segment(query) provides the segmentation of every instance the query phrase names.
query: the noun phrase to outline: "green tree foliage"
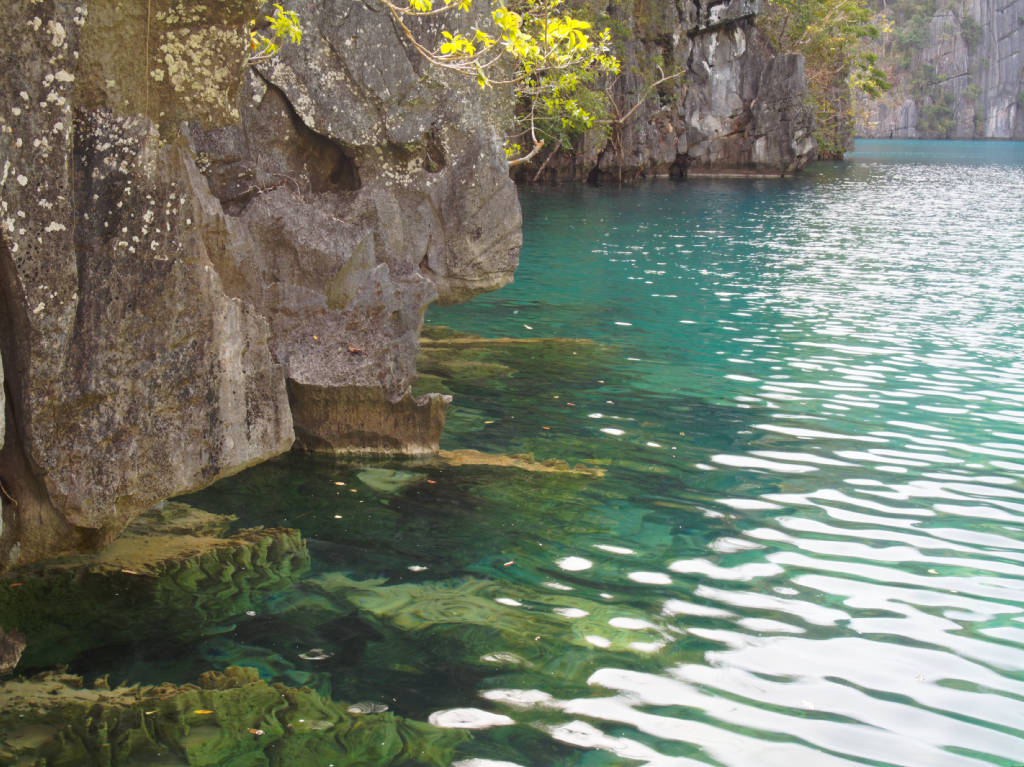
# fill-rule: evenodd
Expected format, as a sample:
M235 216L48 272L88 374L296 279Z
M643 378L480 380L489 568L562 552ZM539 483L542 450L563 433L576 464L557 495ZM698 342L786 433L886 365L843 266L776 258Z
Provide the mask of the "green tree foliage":
M757 22L778 50L802 53L805 57L810 96L816 115L819 152L824 157L842 156L853 133L852 92L859 91L875 98L890 87L887 77L878 65L877 56L868 49L868 44L881 35L873 13L864 0L767 0L764 13Z
M464 29L473 0L381 0L414 48L434 65L474 78L483 89L496 85L512 85L517 97L516 123L507 148L511 164L519 163L535 155L547 140L569 145L578 136L608 117L608 98L596 85L601 74L614 75L619 71L619 62L611 51L611 34L608 28L595 32L590 22L564 11L563 0L490 0L490 24ZM446 28L437 47L428 47L410 25L415 18L447 15ZM522 157L524 144L533 147Z
M897 65L902 69L909 69L915 54L919 52L928 39L929 25L937 9L937 0L876 0L880 10L892 19L893 37Z
M983 34L983 29L980 23L969 13L964 13L960 19L961 33L965 43L972 53L977 50L982 40Z

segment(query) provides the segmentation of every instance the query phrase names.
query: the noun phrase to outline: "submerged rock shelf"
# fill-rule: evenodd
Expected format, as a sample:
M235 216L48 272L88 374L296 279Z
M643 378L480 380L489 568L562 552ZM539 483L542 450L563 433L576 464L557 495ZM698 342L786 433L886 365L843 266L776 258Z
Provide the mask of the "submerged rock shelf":
M110 690L101 682L88 689L78 676L56 672L0 684L0 765L45 765L49 767L147 767L178 765L213 765L284 767L315 762L334 766L406 764L448 766L454 747L469 737L458 730L445 730L388 713L362 713L361 707L326 700L312 690L262 682L255 669L233 667L201 674L197 684L117 687Z
M300 533L292 529L246 529L229 536L225 533L234 518L207 513L178 503L170 503L138 519L120 539L97 553L37 564L17 571L0 580L0 611L7 630L16 629L25 636L26 646L20 668L40 669L68 663L93 647L163 638L171 624L179 637L200 636L258 606L270 594L292 583L310 567L310 557Z

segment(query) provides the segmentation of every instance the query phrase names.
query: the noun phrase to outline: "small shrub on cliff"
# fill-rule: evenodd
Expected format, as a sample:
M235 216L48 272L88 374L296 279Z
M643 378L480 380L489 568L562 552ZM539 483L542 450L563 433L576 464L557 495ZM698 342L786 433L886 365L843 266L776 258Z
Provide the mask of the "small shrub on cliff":
M779 50L804 54L811 101L816 113L819 153L825 157L841 157L852 137L853 126L852 93L856 90L874 98L891 88L886 75L878 65L877 56L867 49L867 44L880 36L880 30L876 18L864 0L767 0L764 13L758 20L759 26Z
M258 25L255 19L250 23L252 27L249 34L249 42L251 50L249 63L254 63L272 57L280 51L280 44L276 41L283 38L294 44L301 43L302 32L300 20L298 14L293 11L287 11L279 4L274 4L275 11L273 15L264 17L265 24ZM263 30L269 31L273 36L269 36Z
M977 50L983 38L983 29L980 23L969 13L964 13L960 20L960 31L965 43L970 51L973 52Z
M485 28L475 26L467 31L443 31L442 42L435 48L427 47L407 23L413 18L470 12L473 0L381 0L411 43L430 63L476 79L479 86L512 85L518 98L517 123L510 138L510 163L514 164L532 157L548 140L567 145L606 115L608 97L594 86L599 74L617 74L620 64L611 51L611 30L595 31L589 22L563 11L563 0L491 0L490 24ZM533 146L525 157L512 157L520 151L520 141Z

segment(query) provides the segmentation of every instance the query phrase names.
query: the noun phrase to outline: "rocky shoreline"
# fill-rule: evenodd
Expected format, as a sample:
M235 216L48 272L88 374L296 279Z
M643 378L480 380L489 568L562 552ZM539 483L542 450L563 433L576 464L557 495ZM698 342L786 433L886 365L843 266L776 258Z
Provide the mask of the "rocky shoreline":
M169 0L127 10L108 1L14 0L0 37L3 68L0 199L0 507L0 570L108 545L143 511L294 448L332 453L422 455L436 452L448 402L444 392L412 391L424 311L431 302L453 303L508 283L518 262L521 217L499 130L511 114L511 92L487 89L426 63L373 1L313 0L303 14L306 41L265 62L248 62L241 30L261 11L254 0L187 7ZM616 104L643 102L610 143L586 141L578 154L537 159L543 180L614 181L666 174L783 175L800 169L814 152L800 56L775 56L755 28L761 0L704 0L665 8L613 3L609 10L624 36L624 73L614 84ZM647 93L656 62L686 70L667 90ZM417 31L428 42L440 34L440 25L425 19Z

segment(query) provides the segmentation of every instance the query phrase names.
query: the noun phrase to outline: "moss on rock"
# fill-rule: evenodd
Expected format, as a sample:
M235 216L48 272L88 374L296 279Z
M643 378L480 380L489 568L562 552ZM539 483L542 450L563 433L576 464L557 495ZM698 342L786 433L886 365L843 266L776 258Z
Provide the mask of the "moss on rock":
M290 584L309 569L310 559L303 539L295 529L246 529L230 536L224 535L233 517L211 514L174 502L139 518L120 539L97 553L40 563L15 571L0 581L0 611L7 629L20 629L28 642L21 668L42 668L69 662L83 651L111 643L137 641L164 635L166 625L174 625L181 636L198 636L211 627L251 609L272 591Z
M199 676L198 684L119 687L109 690L100 686L85 688L80 677L52 672L0 685L0 765L44 764L48 767L106 767L138 765L218 765L222 767L290 767L297 764L370 765L414 764L443 766L450 763L454 747L469 737L462 732L440 729L388 713L356 714L345 704L325 699L312 690L262 682L253 668L231 667L222 672L212 671Z

